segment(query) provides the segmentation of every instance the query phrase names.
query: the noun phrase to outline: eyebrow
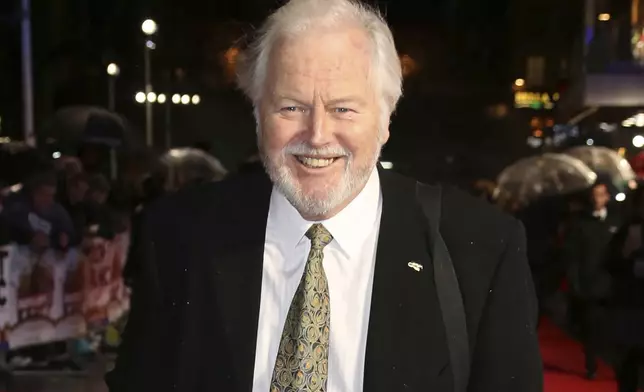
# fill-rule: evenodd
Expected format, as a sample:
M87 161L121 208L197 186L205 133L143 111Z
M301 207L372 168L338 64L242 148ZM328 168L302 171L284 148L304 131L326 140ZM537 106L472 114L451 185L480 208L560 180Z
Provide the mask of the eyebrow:
M360 105L365 105L366 103L364 99L360 97L356 96L347 96L345 97L336 98L325 102L326 105L332 105L332 106L340 104L352 103L356 103Z

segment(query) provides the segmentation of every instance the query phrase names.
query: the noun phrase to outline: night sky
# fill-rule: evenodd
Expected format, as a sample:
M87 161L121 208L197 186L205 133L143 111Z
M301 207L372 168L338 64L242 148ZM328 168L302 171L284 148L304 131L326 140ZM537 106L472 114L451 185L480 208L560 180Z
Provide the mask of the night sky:
M73 104L105 105L108 85L104 67L111 62L119 63L122 72L117 81L117 110L123 114L141 131L144 124L143 107L133 102L134 93L143 89L143 36L140 30L141 21L149 16L160 24L152 64L154 90L195 93L204 97L199 107L185 107L173 112L173 141L180 146L200 141L211 142L213 152L229 167L234 167L251 151L254 141L254 123L248 103L226 78L222 58L227 49L244 43L269 12L281 4L272 0L215 1L211 0L91 0L33 1L33 25L34 74L37 129L58 108ZM491 122L483 114L487 106L510 99L507 83L511 78L508 68L509 48L509 0L480 1L474 0L391 0L376 2L391 25L401 54L409 54L419 64L418 71L405 81L405 95L394 118L391 141L384 151L384 158L399 162L398 167L422 177L451 176L473 177L490 175L513 157L501 154L516 141L503 130L509 125ZM3 134L19 138L21 128L19 25L12 15L20 0L0 1L0 12L4 17L0 27L0 113L3 119ZM155 113L155 137L162 146L163 112Z

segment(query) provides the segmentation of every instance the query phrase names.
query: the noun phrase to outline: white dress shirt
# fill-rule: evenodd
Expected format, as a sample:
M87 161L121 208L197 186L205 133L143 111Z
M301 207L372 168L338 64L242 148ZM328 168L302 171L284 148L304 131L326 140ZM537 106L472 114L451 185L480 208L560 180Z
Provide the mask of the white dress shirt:
M593 216L600 219L602 221L604 221L606 219L607 215L607 209L605 208L600 209L602 210L597 210L593 212Z
M328 281L330 300L330 332L327 392L362 392L366 345L377 241L382 207L382 199L378 174L375 169L365 187L357 197L336 216L321 222L334 238L332 242L324 248L324 268ZM292 300L303 273L311 242L303 235L314 222L306 221L279 191L274 189L271 196L265 242L260 308L253 385L253 392L269 392L274 366L285 320Z

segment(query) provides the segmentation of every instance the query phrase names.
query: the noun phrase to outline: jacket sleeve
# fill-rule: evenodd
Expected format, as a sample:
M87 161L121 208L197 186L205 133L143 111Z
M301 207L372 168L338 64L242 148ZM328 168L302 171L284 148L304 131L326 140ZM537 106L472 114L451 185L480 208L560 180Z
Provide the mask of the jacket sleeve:
M533 282L527 260L525 232L522 223L515 221L505 240L507 244L496 269L489 291L489 295L480 322L472 359L472 370L468 392L541 392L543 388L542 363L539 348L537 330L538 307Z
M154 385L163 367L162 361L161 334L163 324L162 317L162 298L160 294L154 244L149 224L142 230L140 242L135 256L140 263L141 270L132 288L131 304L129 316L123 335L114 369L104 377L110 392L135 392L151 390L155 390Z

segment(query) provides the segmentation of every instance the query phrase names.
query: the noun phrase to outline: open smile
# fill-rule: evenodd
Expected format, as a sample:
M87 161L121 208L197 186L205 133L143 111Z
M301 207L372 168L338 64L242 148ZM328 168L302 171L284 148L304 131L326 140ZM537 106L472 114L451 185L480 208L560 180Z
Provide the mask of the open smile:
M300 163L300 165L308 169L322 169L326 168L330 166L335 162L339 160L344 157L315 157L295 155L294 157L296 161Z

